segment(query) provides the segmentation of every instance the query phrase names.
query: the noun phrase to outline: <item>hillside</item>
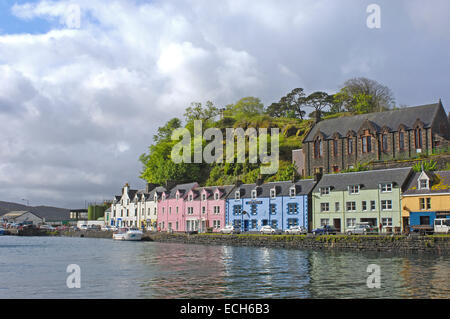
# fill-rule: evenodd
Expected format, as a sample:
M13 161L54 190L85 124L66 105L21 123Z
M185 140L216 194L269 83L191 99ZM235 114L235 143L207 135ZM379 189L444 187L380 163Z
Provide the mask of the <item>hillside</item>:
M53 207L49 206L29 206L21 204L10 202L0 201L0 216L10 211L30 211L47 220L64 219L68 219L70 210L69 209Z

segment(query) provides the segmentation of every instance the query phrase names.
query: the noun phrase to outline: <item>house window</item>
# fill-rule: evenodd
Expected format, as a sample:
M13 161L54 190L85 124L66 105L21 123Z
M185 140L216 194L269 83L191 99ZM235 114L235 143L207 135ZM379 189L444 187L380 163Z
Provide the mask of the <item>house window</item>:
M278 221L276 220L272 220L271 223L272 228L277 229L278 223Z
M383 134L382 137L382 147L383 151L386 151L384 152L388 151L388 136L387 134Z
M359 194L360 189L360 185L353 185L349 186L349 194Z
M356 202L346 202L346 210L349 211L356 211Z
M322 226L329 225L329 219L320 219L320 225Z
M296 193L296 191L295 187L291 187L290 190L290 195L291 199L293 197L295 197Z
M369 136L363 136L361 139L362 149L362 153L370 153L372 151L371 146L371 137Z
M321 202L320 207L321 212L329 212L329 203L322 203Z
M295 214L299 213L297 211L297 203L288 203L288 214Z
M169 207L169 216L171 213L171 208L173 207Z
M251 214L253 215L257 215L257 206L256 204L252 204L251 207Z
M416 149L421 149L422 147L422 130L420 128L416 128L418 129L415 129L415 145Z
M214 206L214 214L220 214L220 206Z
M386 184L381 184L381 192L392 192L392 183L388 183Z
M428 225L432 224L430 222L430 216L420 216L420 225Z
M405 145L404 132L400 131L402 132L399 132L399 148L401 151L405 150Z
M371 206L370 208L373 212L376 208L376 204L375 201L371 201L370 204Z
M384 210L392 210L392 201L390 200L382 200L381 203L381 209Z
M206 212L206 208L204 205L202 208L202 214L205 214Z
M213 227L216 229L220 229L221 225L220 220L214 220L213 223Z
M420 209L423 210L427 209L431 209L431 198L421 198L419 199L420 205Z
M252 191L251 195L252 199L256 199L257 195L257 191L256 190L252 190Z
M235 200L239 200L240 198L240 191L236 191L235 194Z
M367 211L367 202L366 201L362 201L362 209L363 211Z
M289 228L294 226L298 226L298 219L296 218L289 218L291 219L287 219L288 227Z
M336 139L334 140L333 141L333 156L336 157L338 156L338 140Z
M346 221L346 226L348 227L352 227L356 225L356 218L347 218Z
M330 187L321 187L320 190L320 192L322 196L325 195L329 195L330 193Z
M191 201L193 200L193 196L191 193L188 198L190 202Z
M217 200L219 199L219 193L215 193L214 195L214 199Z
M270 214L272 215L276 215L276 204L270 204Z
M192 215L194 211L193 208L194 207L188 207L188 215Z
M321 158L323 155L323 144L321 139L319 138L318 137L314 143L314 154L315 158Z
M382 218L382 225L386 227L388 227L392 226L392 218Z
M275 189L271 189L270 192L270 196L271 198L275 198L276 196L276 190Z
M177 215L179 211L179 207L177 205L176 210Z
M340 202L335 202L335 211L338 212L340 211Z
M241 213L241 209L242 209L241 205L234 205L233 208L233 215L240 215Z
M206 199L206 194L202 194L202 200L205 201Z
M257 229L258 225L257 227L258 224L256 219L252 219L251 222L251 228L253 229Z
M426 179L422 179L420 180L419 181L419 189L428 189L429 187L429 181Z
M179 194L177 192L176 196L176 200L179 200Z
M353 154L353 140L352 138L348 138L348 153L349 155Z

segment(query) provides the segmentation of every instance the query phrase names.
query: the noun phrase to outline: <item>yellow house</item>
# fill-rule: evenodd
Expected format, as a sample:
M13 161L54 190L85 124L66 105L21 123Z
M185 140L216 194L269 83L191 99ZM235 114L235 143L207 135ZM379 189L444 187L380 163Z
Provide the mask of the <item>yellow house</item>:
M435 218L450 218L450 171L443 171L427 172L424 171L414 174L409 183L401 198L403 227L405 232L408 226L423 225L428 225L433 226Z

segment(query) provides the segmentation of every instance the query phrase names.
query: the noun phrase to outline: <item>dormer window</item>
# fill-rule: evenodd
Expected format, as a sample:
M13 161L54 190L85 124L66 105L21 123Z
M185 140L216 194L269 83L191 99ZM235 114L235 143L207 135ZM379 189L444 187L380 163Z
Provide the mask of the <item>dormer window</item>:
M217 200L219 199L219 194L217 191L214 195L214 199Z
M240 198L240 191L236 191L235 194L235 200L239 200Z
M330 193L331 187L322 187L321 186L320 191L321 196L325 195L329 195Z
M276 190L275 189L271 189L270 192L270 196L271 198L275 198L276 196Z
M154 201L156 202L158 198L156 193L154 196Z
M349 194L359 194L360 189L360 185L351 185L347 188L349 189Z
M189 194L188 199L189 201L193 201L193 195L191 194Z
M392 183L384 183L386 184L382 184L380 185L381 191L382 192L392 192Z
M252 199L256 199L257 197L257 191L256 190L252 190L251 195Z
M296 191L295 187L291 187L290 190L289 194L290 192L290 197L295 197L296 193Z
M205 201L206 201L206 194L202 194L202 200Z
M176 200L179 200L179 194L177 192L176 196Z
M419 189L429 189L429 180L425 179L420 179L419 182Z

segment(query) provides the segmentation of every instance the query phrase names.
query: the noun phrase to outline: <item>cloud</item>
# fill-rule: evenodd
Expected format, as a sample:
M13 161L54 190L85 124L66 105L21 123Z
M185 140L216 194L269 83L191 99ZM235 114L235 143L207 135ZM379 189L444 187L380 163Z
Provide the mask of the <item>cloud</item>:
M227 0L218 2L183 0L177 1L71 0L67 1L41 1L13 5L10 12L24 23L38 19L49 21L50 31L43 33L8 33L8 26L0 25L4 33L0 37L0 119L3 124L0 145L0 191L3 200L20 201L21 197L29 199L31 204L50 204L68 207L84 207L84 201L112 198L126 181L136 188L144 186L138 177L141 166L137 158L148 149L157 128L175 116L180 116L191 102L212 100L219 106L231 103L245 96L258 96L267 106L296 87L303 87L308 92L316 90L335 90L348 78L362 75L378 80L393 89L400 104L416 104L432 102L441 97L450 104L450 96L445 96L449 82L449 35L439 31L433 23L437 19L442 29L448 22L441 19L446 5L443 0L438 3L440 9L414 1L379 1L382 11L382 29L373 31L366 27L366 7L371 2L352 1L310 0L277 2L266 0L257 1ZM439 34L440 42L428 40L430 35ZM80 25L73 24L79 12ZM423 41L427 44L426 49L417 46Z

